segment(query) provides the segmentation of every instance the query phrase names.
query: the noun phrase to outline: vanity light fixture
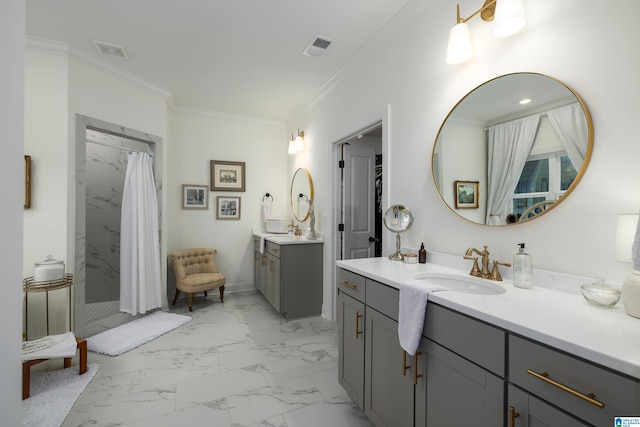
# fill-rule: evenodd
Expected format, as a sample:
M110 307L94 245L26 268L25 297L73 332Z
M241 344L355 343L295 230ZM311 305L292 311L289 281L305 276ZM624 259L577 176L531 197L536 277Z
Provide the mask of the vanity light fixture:
M288 145L288 154L297 154L296 144L295 141L293 134L292 133L292 137Z
M304 151L304 131L300 131L298 128L297 136L294 136L292 132L292 137L289 143L288 148L288 154L296 154L300 152Z
M299 127L298 129L298 133L295 139L295 147L298 153L304 150L304 140L303 142L304 135L304 131L300 131Z
M451 28L449 37L446 63L452 64L456 64L464 62L470 59L472 55L472 45L467 22L474 17L479 14L483 20L488 22L494 21L493 35L498 38L507 37L516 33L522 29L526 23L523 0L486 0L482 7L467 18L462 18L460 14L460 7L458 3L457 8L457 22L455 26Z

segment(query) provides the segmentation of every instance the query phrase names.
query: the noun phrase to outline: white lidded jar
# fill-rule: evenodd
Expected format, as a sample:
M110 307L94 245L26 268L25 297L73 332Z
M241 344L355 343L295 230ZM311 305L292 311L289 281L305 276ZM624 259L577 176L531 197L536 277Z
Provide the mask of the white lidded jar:
M52 255L50 255L43 261L34 264L34 272L33 276L35 282L61 280L64 276L64 271L65 269L63 261L54 259Z
M519 251L514 255L513 262L513 285L520 288L530 288L533 286L532 267L532 259L530 255L525 252L525 243L519 243Z

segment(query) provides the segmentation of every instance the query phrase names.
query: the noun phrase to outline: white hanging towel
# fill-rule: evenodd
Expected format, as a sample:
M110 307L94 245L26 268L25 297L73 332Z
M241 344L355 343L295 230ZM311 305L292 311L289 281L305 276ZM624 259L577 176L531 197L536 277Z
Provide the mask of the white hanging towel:
M432 292L440 291L449 289L443 286L419 280L410 280L401 284L399 288L399 310L398 327L399 341L401 346L409 355L414 356L419 344L422 333L429 295Z
M120 282L120 311L134 315L148 311L161 306L161 274L159 240L158 211L157 198L152 166L152 158L148 153L129 152L123 194L121 219Z
M263 221L265 221L269 218L272 218L272 204L273 204L272 200L265 200L264 197L261 203L262 205L262 209Z

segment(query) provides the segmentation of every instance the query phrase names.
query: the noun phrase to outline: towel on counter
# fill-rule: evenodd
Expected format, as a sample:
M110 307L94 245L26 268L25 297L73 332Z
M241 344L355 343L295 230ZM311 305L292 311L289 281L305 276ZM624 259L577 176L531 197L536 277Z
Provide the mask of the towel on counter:
M450 289L440 285L420 280L411 280L401 284L399 288L399 309L398 330L400 345L406 352L412 356L416 353L422 334L428 299L431 292L441 291Z

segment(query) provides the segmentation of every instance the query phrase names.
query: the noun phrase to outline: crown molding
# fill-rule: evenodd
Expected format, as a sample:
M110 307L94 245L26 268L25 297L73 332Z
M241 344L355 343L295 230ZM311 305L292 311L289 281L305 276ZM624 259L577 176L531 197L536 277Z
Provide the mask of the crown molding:
M25 48L29 50L56 55L63 56L78 62L132 85L170 100L172 97L172 92L162 87L131 73L126 72L90 54L64 42L43 38L31 36L25 36Z

